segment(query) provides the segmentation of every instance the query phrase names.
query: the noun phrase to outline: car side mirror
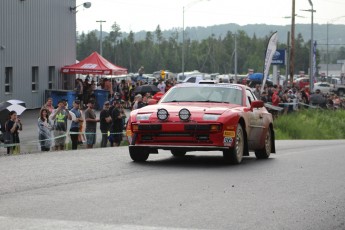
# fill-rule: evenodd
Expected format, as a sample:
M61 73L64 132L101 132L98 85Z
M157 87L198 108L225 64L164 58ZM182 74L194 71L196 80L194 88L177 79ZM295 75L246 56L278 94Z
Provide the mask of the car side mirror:
M252 102L251 105L251 109L256 108L262 108L264 106L264 102L260 100L256 100Z

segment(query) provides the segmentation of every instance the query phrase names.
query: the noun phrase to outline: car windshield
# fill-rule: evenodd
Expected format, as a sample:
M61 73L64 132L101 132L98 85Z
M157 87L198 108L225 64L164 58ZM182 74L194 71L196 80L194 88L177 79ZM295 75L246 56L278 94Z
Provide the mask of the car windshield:
M176 87L169 90L166 96L162 99L161 103L176 102L203 102L222 103L226 103L242 105L242 88L237 86L221 86L213 85L215 86L199 87Z

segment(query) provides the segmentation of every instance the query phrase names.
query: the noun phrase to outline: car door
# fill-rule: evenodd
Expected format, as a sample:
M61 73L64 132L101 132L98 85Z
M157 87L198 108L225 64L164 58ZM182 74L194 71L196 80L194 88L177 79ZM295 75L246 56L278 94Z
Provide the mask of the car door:
M261 138L263 135L264 129L263 108L253 108L253 110L248 110L247 114L248 120L247 129L248 145L249 149L253 149L257 148L260 144ZM251 107L251 103L255 100L257 100L254 95L250 89L246 89L246 105L249 109Z

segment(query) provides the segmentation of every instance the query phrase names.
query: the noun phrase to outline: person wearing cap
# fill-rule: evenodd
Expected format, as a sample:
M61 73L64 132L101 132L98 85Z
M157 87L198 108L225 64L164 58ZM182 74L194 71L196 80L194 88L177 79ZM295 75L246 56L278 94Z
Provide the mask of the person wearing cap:
M81 124L84 120L82 116L82 114L79 108L80 106L80 102L79 100L75 100L73 103L73 107L70 112L71 112L73 117L70 128L70 136L72 143L72 150L76 150L78 145L78 139L79 129Z
M121 113L121 100L116 100L112 103L114 103L114 108L112 109L111 116L112 122L110 128L110 133L109 140L112 147L115 146L119 146L122 140L123 124L123 117L124 115L122 111Z
M88 105L87 103L87 108L84 113L86 125L85 133L87 142L87 148L93 148L93 146L96 142L96 132L97 122L101 121L100 120L96 118L96 114L94 110L94 106L95 102L94 100L89 100Z
M101 145L101 147L107 147L108 137L108 132L110 131L110 127L112 119L111 118L109 109L110 107L110 102L108 101L107 100L104 104L102 111L100 113L100 128L102 136Z
M54 149L57 150L64 150L65 148L66 137L67 129L67 119L71 120L71 116L69 112L67 106L66 108L65 103L62 99L58 102L58 106L52 113L49 117L49 119L53 121L54 119L54 124L53 128L54 132L53 133L55 138L54 139Z

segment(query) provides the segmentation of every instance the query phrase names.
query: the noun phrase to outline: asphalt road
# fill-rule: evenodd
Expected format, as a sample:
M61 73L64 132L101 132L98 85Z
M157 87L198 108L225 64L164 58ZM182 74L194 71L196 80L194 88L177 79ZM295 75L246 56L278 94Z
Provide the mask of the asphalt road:
M162 151L157 155L150 155L148 162L140 164L131 162L126 147L28 154L5 156L0 156L0 229L266 229L321 229L345 229L345 169L344 140L334 141L277 141L277 154L266 160L256 160L254 156L246 157L241 165L232 166L223 163L220 152L194 152L183 158L175 158L167 151Z

